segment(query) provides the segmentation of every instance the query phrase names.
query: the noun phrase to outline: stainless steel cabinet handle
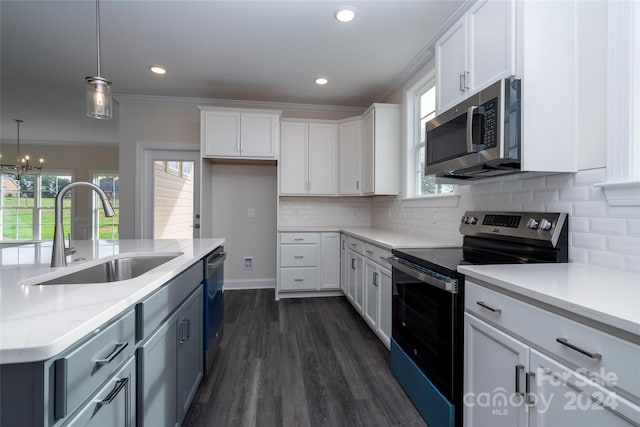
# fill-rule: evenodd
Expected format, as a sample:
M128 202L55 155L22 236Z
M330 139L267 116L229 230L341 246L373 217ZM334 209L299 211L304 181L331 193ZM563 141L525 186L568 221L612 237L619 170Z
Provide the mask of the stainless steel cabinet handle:
M356 189L359 190L359 180L357 180L356 183Z
M478 305L494 313L499 314L500 314L502 310L499 308L495 308L488 305L483 301L477 301L477 305Z
M358 245L355 243L351 243L352 248L353 247L356 247Z
M596 353L590 352L579 347L571 343L569 343L567 339L563 337L555 339L557 342L565 346L586 356L592 359L596 359L599 360L603 357L600 353Z
M128 385L129 378L122 378L117 381L113 390L101 401L97 403L98 407L98 411L102 406L110 404L114 401L117 396L122 389Z
M373 285L377 287L378 285L378 274L377 272L373 272Z
M366 253L369 254L373 255L374 253L374 252L370 250L366 250Z
M525 367L519 364L515 366L515 394L516 396L520 396L524 395L524 393L520 391L521 384L520 383L521 372L523 372Z
M186 327L186 335L185 339L188 341L190 338L190 319L185 319Z
M295 238L292 240L297 241L304 241L304 238Z
M100 367L104 365L108 364L114 360L128 345L128 343L117 343L111 353L104 357L104 358L96 360L95 363Z
M461 73L459 76L459 91L464 92L464 73Z
M294 259L302 259L305 257L303 256L294 256Z
M536 403L534 398L531 393L531 379L535 377L535 373L533 372L527 372L525 375L525 402L527 405L534 406Z
M294 282L302 282L305 280L300 278L296 278L295 277Z
M356 269L355 264L355 260L356 262L355 258L352 258L351 261L351 268L355 270Z

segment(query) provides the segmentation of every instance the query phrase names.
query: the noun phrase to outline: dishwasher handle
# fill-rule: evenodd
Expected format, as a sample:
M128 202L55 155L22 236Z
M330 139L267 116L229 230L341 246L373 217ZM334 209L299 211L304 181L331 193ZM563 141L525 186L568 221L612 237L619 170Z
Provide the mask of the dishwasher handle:
M211 277L214 272L223 264L228 254L224 251L220 251L206 258L206 267L207 277Z

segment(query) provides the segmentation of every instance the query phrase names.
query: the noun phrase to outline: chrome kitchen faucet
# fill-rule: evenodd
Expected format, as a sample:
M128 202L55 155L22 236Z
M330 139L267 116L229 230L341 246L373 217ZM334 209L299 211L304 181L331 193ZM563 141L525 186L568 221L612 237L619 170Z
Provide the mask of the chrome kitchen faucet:
M52 257L50 266L53 267L67 266L66 256L75 252L72 248L65 248L62 208L64 195L72 189L78 187L86 187L95 191L99 196L102 202L105 216L110 217L114 217L114 211L109 201L108 197L100 187L92 183L79 181L80 182L72 182L63 187L56 196L55 205L55 225L53 242Z

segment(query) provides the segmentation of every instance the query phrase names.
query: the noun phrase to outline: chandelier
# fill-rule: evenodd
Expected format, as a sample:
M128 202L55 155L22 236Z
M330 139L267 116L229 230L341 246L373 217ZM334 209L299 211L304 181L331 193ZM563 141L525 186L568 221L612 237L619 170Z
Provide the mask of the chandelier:
M24 121L19 119L14 119L17 126L17 164L0 164L0 174L14 177L18 182L23 176L30 175L40 175L44 161L44 159L40 157L38 166L34 166L30 165L30 157L27 155L21 157L20 150L20 125ZM2 156L0 153L0 161L2 161Z

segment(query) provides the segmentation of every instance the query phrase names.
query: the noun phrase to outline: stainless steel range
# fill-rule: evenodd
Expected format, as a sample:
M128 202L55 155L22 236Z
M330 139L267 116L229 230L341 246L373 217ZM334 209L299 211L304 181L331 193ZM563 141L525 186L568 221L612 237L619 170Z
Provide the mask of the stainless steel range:
M393 250L394 257L390 259L393 270L391 369L429 426L462 426L464 276L456 271L459 264L555 263L568 261L568 213L521 212L517 213L468 211L461 218L460 231L464 236L462 247Z

